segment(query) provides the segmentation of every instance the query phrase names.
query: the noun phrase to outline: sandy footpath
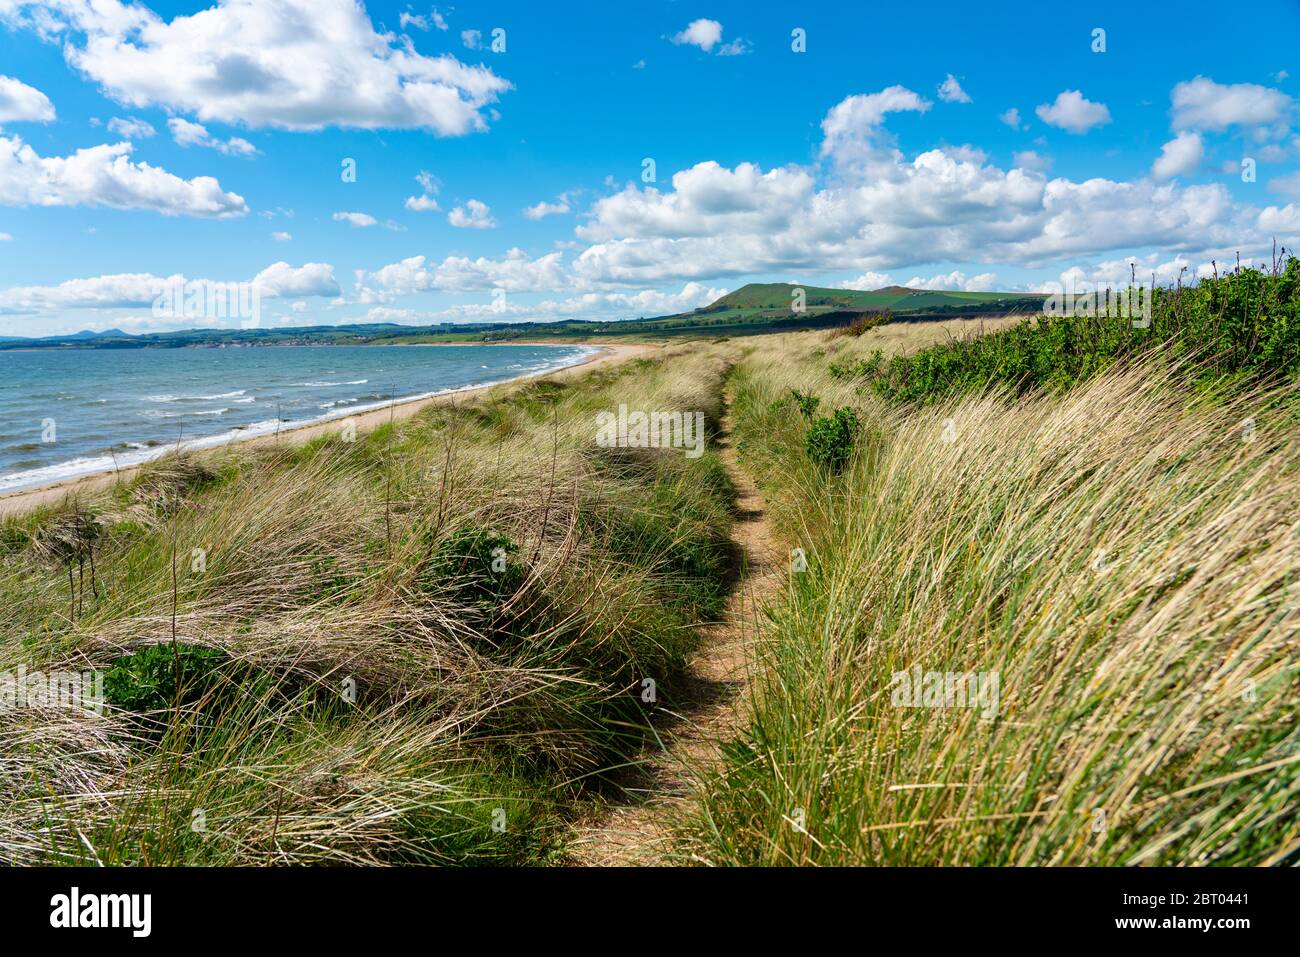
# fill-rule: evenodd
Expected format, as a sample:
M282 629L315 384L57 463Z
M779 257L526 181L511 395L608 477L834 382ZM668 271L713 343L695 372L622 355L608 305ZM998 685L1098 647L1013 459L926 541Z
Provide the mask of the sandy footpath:
M243 444L264 444L280 442L302 443L326 432L338 431L344 421L353 421L360 433L392 420L405 419L431 405L462 401L495 390L508 390L536 378L568 379L588 372L597 367L616 363L657 350L658 346L639 344L564 343L599 348L598 352L579 363L556 370L528 375L499 384L468 389L425 398L397 402L392 405L326 421L306 423L281 430L278 434L265 434L234 441ZM118 481L130 479L142 466L132 465L117 470L69 479L47 485L15 490L0 495L0 517L55 503L73 493L87 493L99 491ZM232 443L196 451L189 454L202 455L217 452ZM520 345L537 343L512 343Z

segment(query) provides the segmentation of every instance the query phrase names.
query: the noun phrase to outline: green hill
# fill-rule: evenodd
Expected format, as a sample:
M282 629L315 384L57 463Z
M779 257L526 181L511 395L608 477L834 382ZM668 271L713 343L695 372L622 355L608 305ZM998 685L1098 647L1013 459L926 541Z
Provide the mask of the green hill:
M796 289L803 289L806 314L815 314L888 310L904 315L935 313L950 315L977 313L1037 311L1044 298L1041 294L998 292L972 292L923 290L894 285L871 291L820 287L782 283L747 284L689 315L730 316L738 318L774 318L792 315Z

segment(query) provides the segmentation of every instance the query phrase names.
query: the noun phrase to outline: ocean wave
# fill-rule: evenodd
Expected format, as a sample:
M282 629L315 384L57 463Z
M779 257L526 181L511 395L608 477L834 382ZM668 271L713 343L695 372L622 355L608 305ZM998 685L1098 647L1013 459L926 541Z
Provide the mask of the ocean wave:
M150 409L140 413L143 417L168 419L173 418L185 418L197 416L221 415L229 411L228 407L218 408L220 409L181 411L176 412Z
M53 464L32 468L21 468L30 462L18 463L21 469L0 476L0 492L30 487L36 487L96 474L111 472L117 469L141 464L178 449L178 443L162 443L151 446L131 441L129 450L115 456L106 454L79 457ZM181 451L209 448L227 444L237 439L272 433L288 424L296 425L300 423L280 423L273 419L254 423L248 426L232 428L217 434L179 442Z
M369 383L367 378L361 380L357 380L341 382L319 381L296 383L295 385L301 387L332 387L348 385L360 385Z
M78 458L52 465L20 470L0 477L0 492L29 485L42 485L113 469L114 465L111 456L79 457Z
M234 398L246 395L247 389L242 389L225 393L202 395L179 395L163 394L145 397L144 401L164 403L182 401L209 401L221 399Z

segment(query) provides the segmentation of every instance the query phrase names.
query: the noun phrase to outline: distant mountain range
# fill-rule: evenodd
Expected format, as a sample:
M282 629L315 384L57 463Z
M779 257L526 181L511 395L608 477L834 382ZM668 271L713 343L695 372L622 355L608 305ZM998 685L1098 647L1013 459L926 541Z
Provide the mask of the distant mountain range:
M617 321L562 320L557 322L477 323L448 323L420 326L381 323L240 329L198 329L131 335L118 329L39 338L0 337L0 349L114 349L199 347L216 348L267 345L406 344L426 342L496 342L525 339L552 339L561 340L700 335L739 335L846 324L864 313L890 311L899 317L913 320L985 316L1035 312L1041 310L1045 295L1028 293L940 291L894 286L868 291L774 283L745 285L708 305L685 313Z
M0 336L0 342L11 342L32 344L48 342L52 344L61 343L71 340L83 340L103 338L132 338L129 334L119 329L115 328L99 332L84 330L71 334L61 336L33 338L27 337Z

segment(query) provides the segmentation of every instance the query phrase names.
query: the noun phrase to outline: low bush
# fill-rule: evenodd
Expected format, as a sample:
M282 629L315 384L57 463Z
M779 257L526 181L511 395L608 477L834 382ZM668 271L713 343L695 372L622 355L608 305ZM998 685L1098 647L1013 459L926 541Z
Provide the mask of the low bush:
M855 440L860 430L860 424L856 414L850 407L839 407L831 416L818 418L809 426L805 439L805 451L810 460L834 472L842 470L851 458Z

